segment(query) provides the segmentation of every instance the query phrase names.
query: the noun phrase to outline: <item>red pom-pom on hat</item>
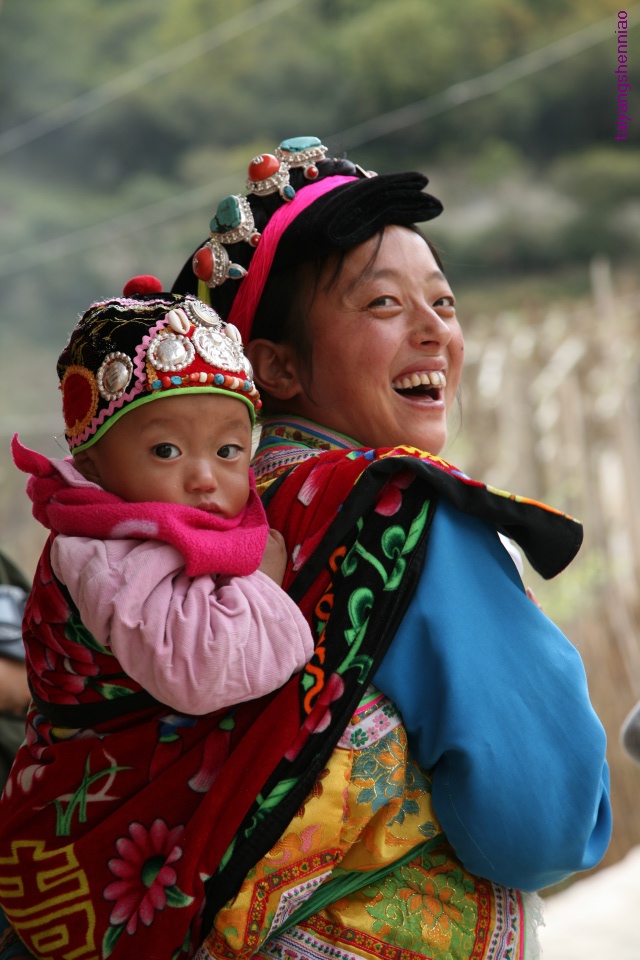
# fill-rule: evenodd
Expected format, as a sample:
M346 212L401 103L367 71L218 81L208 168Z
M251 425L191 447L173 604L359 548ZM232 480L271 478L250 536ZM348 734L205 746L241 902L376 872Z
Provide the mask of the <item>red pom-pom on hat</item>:
M151 275L141 275L132 278L127 282L123 288L123 296L129 296L138 294L159 293L163 290L161 281L157 278Z

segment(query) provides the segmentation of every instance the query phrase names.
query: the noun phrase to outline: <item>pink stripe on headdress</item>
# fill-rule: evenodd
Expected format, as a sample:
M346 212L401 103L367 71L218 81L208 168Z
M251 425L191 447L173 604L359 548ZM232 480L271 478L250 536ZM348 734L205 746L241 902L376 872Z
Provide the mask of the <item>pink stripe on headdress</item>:
M243 343L248 343L255 313L266 283L280 239L288 226L296 219L299 214L321 196L344 184L357 180L357 177L339 176L332 176L308 185L298 191L292 201L283 205L273 214L261 236L260 241L251 261L247 274L242 280L227 321L234 324L241 333Z

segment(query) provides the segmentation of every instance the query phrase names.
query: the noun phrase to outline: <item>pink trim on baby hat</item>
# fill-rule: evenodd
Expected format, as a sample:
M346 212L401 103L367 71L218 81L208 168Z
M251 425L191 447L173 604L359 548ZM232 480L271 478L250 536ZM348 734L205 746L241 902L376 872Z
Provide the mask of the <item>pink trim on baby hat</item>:
M247 274L242 280L227 320L239 329L244 345L249 342L253 319L267 280L279 242L285 230L297 217L301 212L323 195L344 184L357 180L357 177L343 176L332 176L308 185L298 191L292 201L286 203L273 214L261 236L260 241L251 261Z

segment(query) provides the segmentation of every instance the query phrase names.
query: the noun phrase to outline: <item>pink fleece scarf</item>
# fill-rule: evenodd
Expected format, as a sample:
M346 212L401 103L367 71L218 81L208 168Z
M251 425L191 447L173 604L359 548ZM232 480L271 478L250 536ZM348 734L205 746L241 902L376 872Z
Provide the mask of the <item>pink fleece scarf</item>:
M129 503L84 479L75 468L71 459L52 460L23 446L15 434L11 446L14 461L19 469L31 475L27 483L27 492L33 503L33 516L54 533L103 539L125 539L158 540L174 546L185 558L185 569L188 576L207 574L248 575L257 569L262 559L268 534L268 522L255 488L253 472L250 477L250 495L246 506L238 516L230 519L218 517L192 507L158 502Z

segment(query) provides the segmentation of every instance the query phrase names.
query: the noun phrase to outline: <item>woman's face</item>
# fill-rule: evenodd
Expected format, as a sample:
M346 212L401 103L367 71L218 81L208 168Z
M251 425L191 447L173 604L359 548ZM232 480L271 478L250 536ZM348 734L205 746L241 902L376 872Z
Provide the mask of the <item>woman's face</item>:
M349 252L337 282L328 288L321 282L307 321L311 346L311 370L298 369L301 387L291 411L350 437L362 445L377 447L409 445L438 454L447 438L447 419L459 385L464 353L463 335L456 317L453 294L423 237L405 228L390 225L381 238L375 237Z

